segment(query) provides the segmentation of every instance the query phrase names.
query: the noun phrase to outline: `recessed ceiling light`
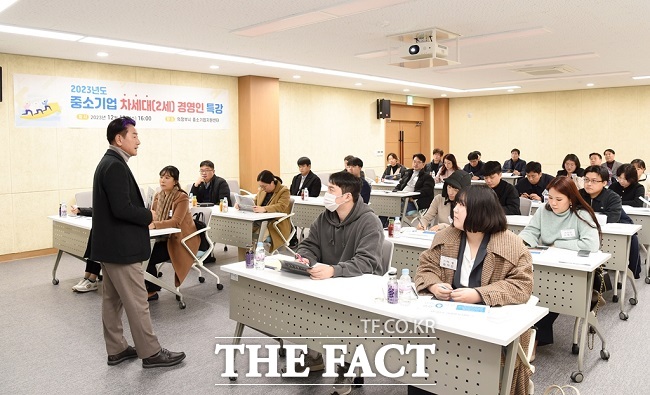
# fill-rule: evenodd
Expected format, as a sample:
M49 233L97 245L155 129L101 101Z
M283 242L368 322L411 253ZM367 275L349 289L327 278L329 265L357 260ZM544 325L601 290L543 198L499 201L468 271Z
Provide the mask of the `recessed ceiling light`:
M362 83L358 82L353 85L357 86L362 86Z
M645 75L647 76L641 76L631 77L635 80L650 79L650 75Z
M586 83L587 87L593 87L594 85L594 83L587 83L587 85Z
M19 27L6 25L0 25L0 32L6 33L39 37L69 41L77 41L83 38L85 36L74 34L64 33L52 31L43 30L26 28Z
M447 97L447 94L441 94L441 97Z
M220 68L220 66L216 65L212 65L210 66L209 67L209 68L215 70Z
M514 89L509 89L506 91L510 93L514 92Z
M411 90L406 88L402 90L404 91L402 92L408 92Z
M299 75L294 75L293 78L295 79L299 79L302 77Z
M109 54L106 52L98 52L97 55L99 57L107 57Z

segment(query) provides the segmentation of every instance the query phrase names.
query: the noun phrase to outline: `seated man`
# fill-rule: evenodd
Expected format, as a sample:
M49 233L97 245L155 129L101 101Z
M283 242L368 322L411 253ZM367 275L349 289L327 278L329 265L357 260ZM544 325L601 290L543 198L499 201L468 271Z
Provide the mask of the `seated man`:
M300 157L297 162L299 169L299 174L293 178L290 189L290 194L294 196L301 196L303 189L308 189L309 197L319 197L321 190L321 179L311 171L311 160L307 157Z
M189 194L196 196L199 203L211 203L218 205L224 197L228 199L228 205L233 206L234 202L230 201L230 189L225 179L222 178L215 175L214 166L214 162L207 160L205 160L200 163L200 176L194 183Z
M418 153L413 156L412 168L407 170L402 177L399 183L392 191L418 192L421 194L414 198L410 198L407 209L407 215L417 210L413 202L417 202L417 209L424 209L430 206L433 198L435 182L432 176L423 170L426 162L426 158L422 153Z
M468 159L469 163L464 166L463 170L468 173L472 176L472 180L478 180L483 179L484 174L483 173L483 169L484 163L479 159L479 155L478 151L473 151L468 154Z
M602 164L602 155L596 152L594 152L589 155L590 163L591 166L601 166Z
M579 191L584 200L591 205L594 212L607 215L607 223L623 223L632 224L633 222L622 208L622 201L620 196L610 189L605 188L609 179L609 170L603 166L590 166L585 169L584 184L584 188ZM632 235L628 267L637 279L640 277L640 261L638 235Z
M503 180L502 179L502 168L498 161L489 161L485 163L484 170L484 179L487 185L495 191L503 208L506 215L521 215L520 211L519 194L513 185Z
M363 162L360 158L356 157L351 157L347 162L346 171L354 175L360 181L361 189L360 193L363 200L367 205L370 201L371 188L369 184L366 180L362 175Z
M443 166L442 159L444 155L444 151L439 148L435 148L432 152L432 161L424 166L424 171L435 177L438 172L440 167Z
M616 173L618 168L623 164L615 160L615 150L609 148L604 151L605 163L602 163L602 166L608 170L610 176L610 180L609 184L615 180Z
M505 161L503 167L503 172L511 172L515 175L525 176L526 172L525 168L526 164L526 161L519 158L520 154L520 150L516 148L511 150L511 159Z
M305 263L314 262L323 263L308 270L313 280L322 280L334 277L353 277L365 274L383 275L386 269L382 262L382 247L384 240L384 232L379 220L370 207L359 200L360 184L357 178L346 172L337 172L330 176L328 190L324 198L326 210L318 216L315 222L311 225L308 237L300 243L296 251L299 256L299 261ZM308 366L311 372L323 370L325 366L321 354L314 350L309 350L304 359L306 365L296 364L296 372L302 372ZM341 372L344 368L339 370L339 375L333 389L340 394L348 394L351 390L352 379L343 377Z
M543 194L548 184L554 177L548 174L542 173L541 165L539 162L531 161L526 164L525 171L526 176L518 181L516 188L520 196L532 200L543 201Z

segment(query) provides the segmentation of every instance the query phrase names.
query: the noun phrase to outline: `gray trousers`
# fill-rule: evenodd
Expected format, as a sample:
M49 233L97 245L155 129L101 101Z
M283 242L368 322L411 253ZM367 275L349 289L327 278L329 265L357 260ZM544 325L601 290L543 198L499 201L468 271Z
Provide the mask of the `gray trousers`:
M127 349L128 343L123 334L123 328L122 315L125 310L138 357L142 359L153 356L160 351L161 347L153 330L147 299L147 293L144 283L144 274L141 263L126 264L102 263L103 283L102 317L105 342L108 355L115 355Z

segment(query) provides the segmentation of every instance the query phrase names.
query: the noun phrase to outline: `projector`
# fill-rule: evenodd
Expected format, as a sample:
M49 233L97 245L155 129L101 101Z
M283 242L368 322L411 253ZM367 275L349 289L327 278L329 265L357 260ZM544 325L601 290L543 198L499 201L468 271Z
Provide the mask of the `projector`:
M413 44L405 48L405 52L409 54L401 57L402 59L409 60L418 60L430 58L447 58L448 54L448 47L440 44L435 45L435 52L434 49L434 42L418 42L420 43Z

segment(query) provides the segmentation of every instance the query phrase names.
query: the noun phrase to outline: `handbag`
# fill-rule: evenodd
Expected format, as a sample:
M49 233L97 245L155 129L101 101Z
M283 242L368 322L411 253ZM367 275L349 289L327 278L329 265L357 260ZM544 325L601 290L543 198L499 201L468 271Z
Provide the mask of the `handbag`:
M575 387L570 385L558 386L560 385L552 385L548 387L544 391L543 395L571 395L572 393L576 395L580 395L580 394L579 390ZM571 390L573 391L568 391Z

